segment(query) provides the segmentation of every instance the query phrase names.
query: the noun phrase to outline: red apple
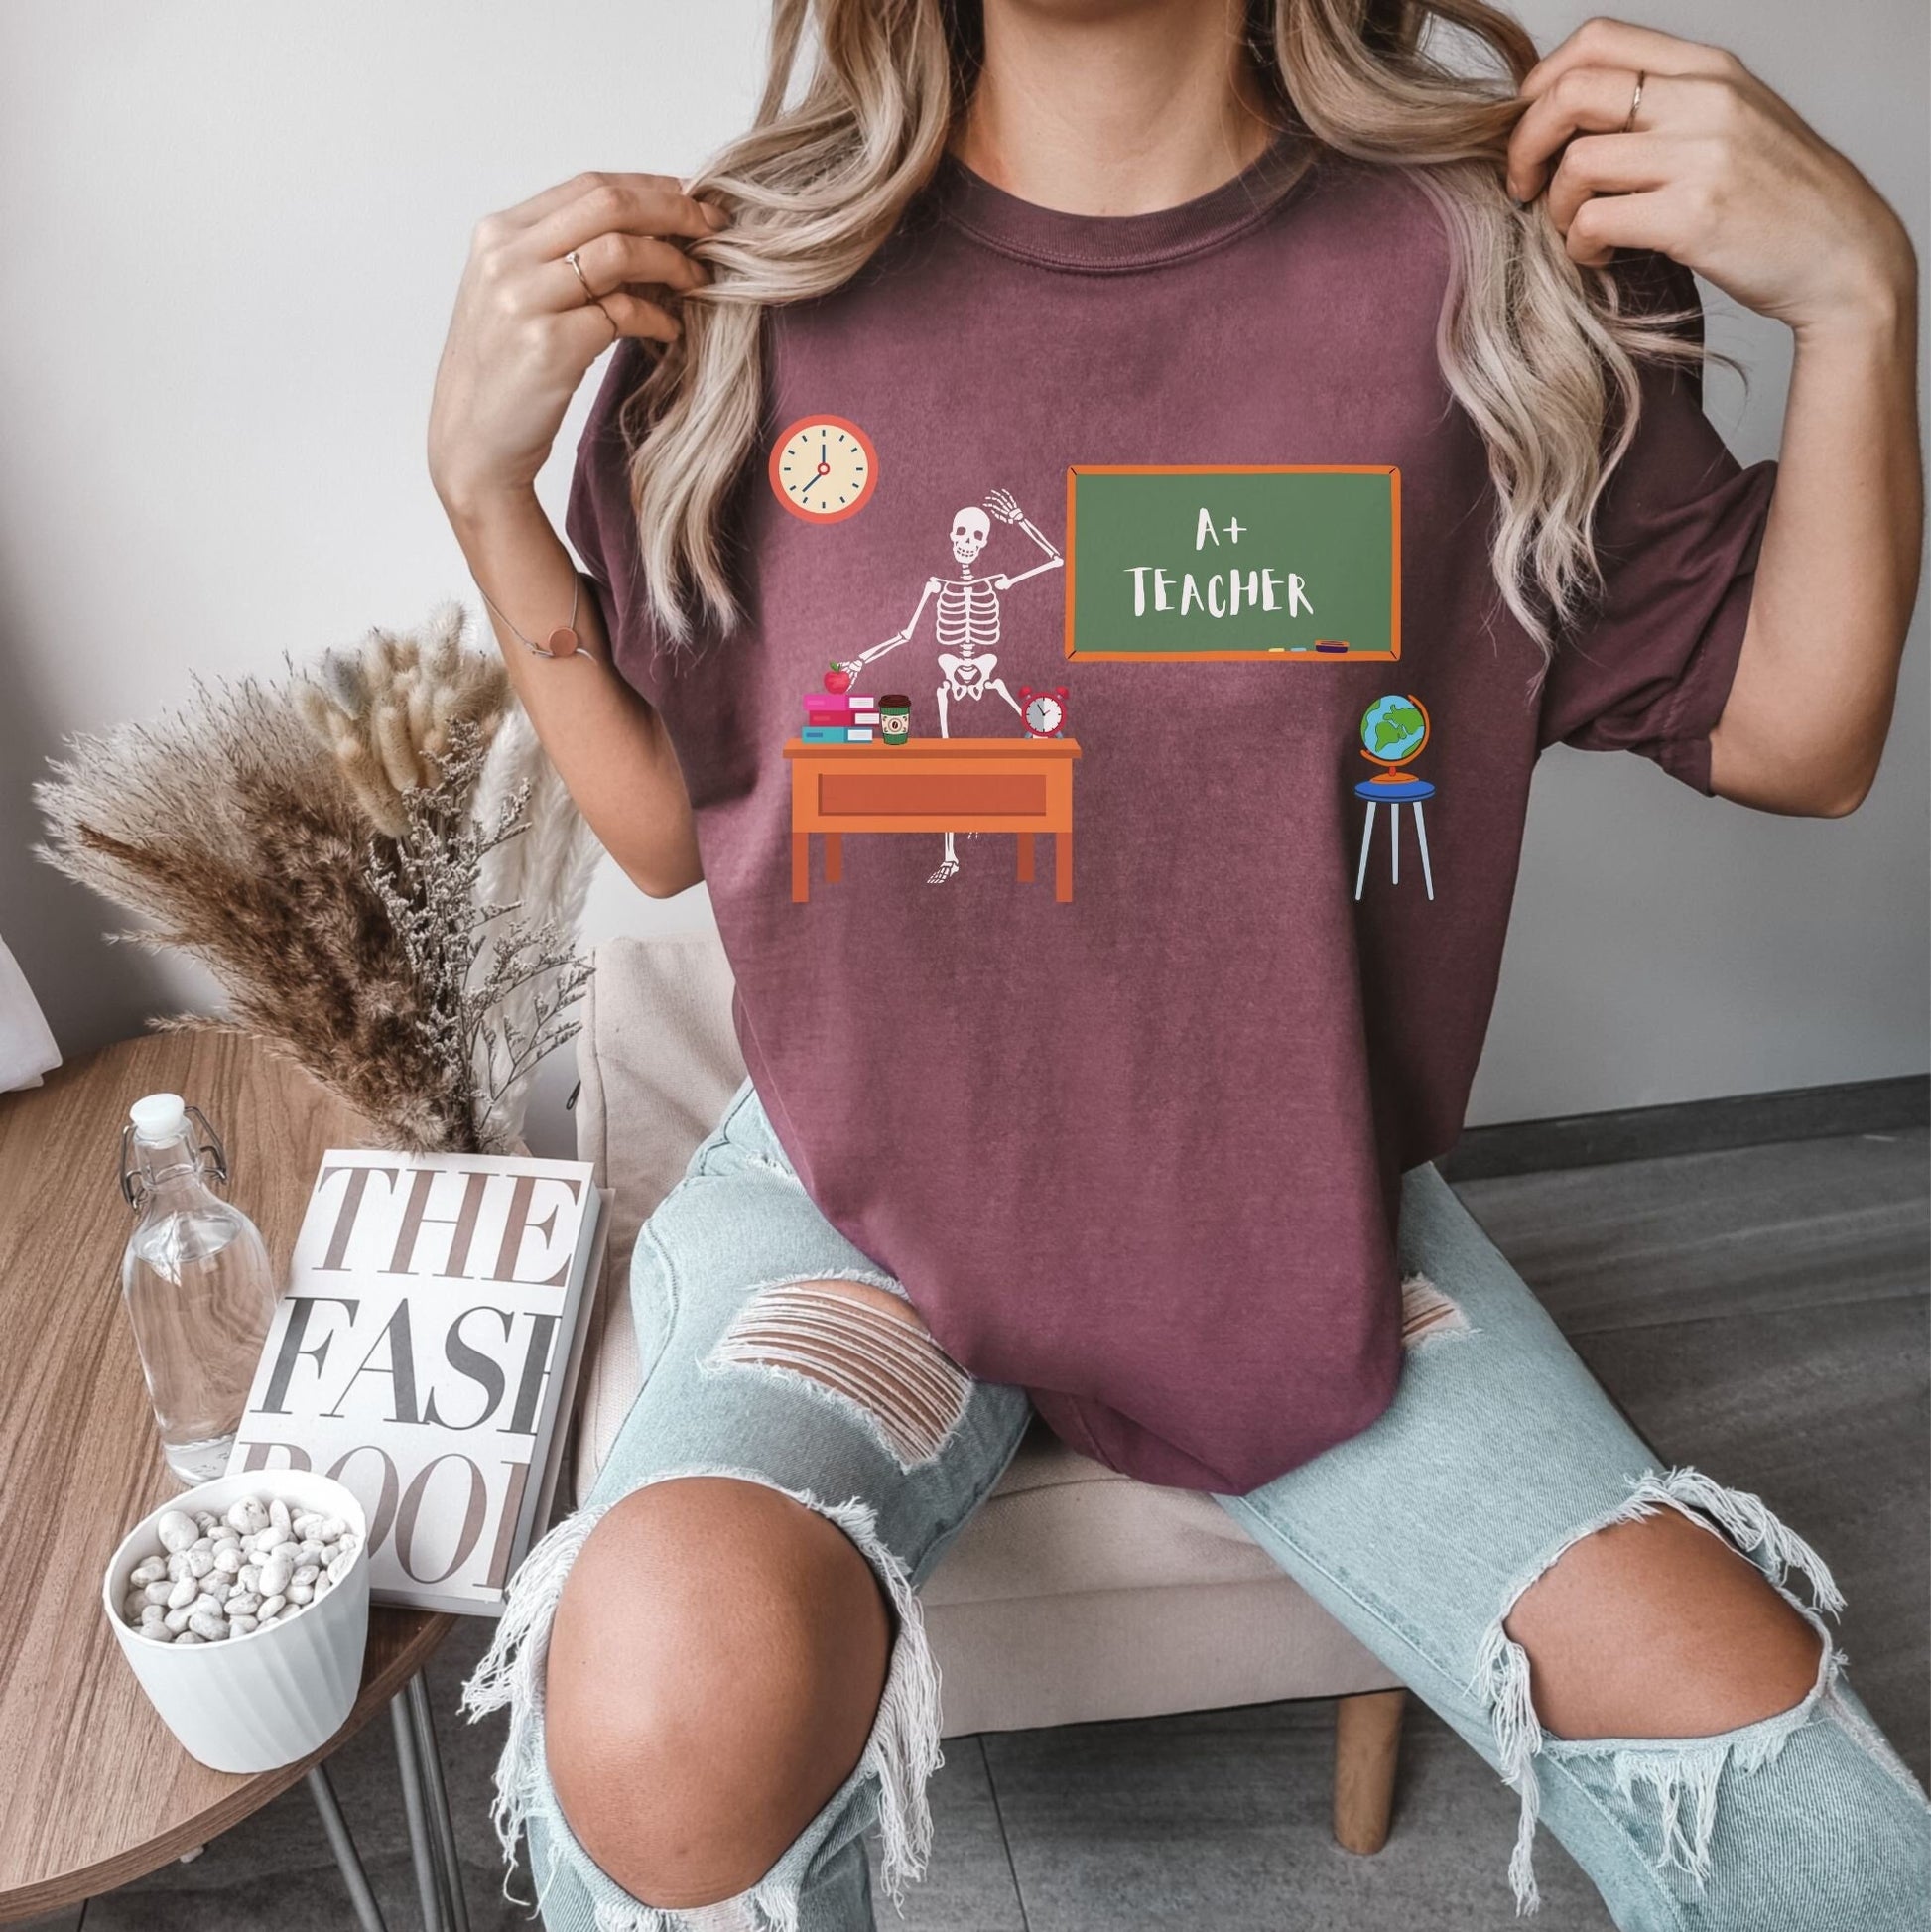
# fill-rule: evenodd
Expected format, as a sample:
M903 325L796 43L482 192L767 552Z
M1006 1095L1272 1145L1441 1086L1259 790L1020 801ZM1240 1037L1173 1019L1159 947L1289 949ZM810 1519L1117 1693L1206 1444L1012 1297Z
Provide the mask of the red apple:
M833 661L829 670L823 675L823 687L829 694L841 695L848 691L852 682L851 674L837 661Z

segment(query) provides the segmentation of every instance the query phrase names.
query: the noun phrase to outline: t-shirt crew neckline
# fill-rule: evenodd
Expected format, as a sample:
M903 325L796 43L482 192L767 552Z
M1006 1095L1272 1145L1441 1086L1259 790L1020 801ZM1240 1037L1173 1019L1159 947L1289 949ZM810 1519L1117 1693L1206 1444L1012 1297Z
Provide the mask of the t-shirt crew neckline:
M1190 257L1235 238L1267 218L1310 173L1313 151L1302 133L1283 129L1255 161L1217 188L1189 201L1168 208L1127 215L1103 216L1054 210L1022 199L993 185L950 152L943 159L933 190L936 205L945 218L975 240L998 251L1043 266L1092 273L1129 272Z

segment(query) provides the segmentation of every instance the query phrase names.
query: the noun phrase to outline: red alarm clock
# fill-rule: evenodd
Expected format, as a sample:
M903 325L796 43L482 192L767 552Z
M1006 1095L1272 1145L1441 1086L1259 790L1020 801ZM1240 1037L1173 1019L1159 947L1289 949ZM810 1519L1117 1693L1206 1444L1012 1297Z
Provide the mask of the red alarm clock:
M1066 718L1067 688L1058 687L1049 692L1035 692L1032 688L1021 685L1018 694L1023 721L1029 734L1041 738L1058 737L1063 735Z

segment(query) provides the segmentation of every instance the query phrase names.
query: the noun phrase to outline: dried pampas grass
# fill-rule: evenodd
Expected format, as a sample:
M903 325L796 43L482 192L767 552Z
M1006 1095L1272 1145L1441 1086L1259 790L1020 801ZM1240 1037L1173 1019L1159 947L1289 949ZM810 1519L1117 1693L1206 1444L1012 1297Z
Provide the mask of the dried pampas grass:
M516 1141L535 1062L577 1030L562 1017L588 979L570 943L594 847L511 699L500 661L466 647L460 607L449 605L412 637L373 632L357 650L329 653L311 674L195 688L192 705L158 722L75 739L36 794L48 828L42 858L150 923L113 937L196 958L222 986L229 1010L220 1021L189 1015L162 1025L225 1025L261 1038L367 1116L374 1139L406 1150L504 1151ZM508 859L540 833L540 864ZM488 771L483 822L473 815Z
M246 680L228 688L196 685L193 708L150 725L125 725L101 737L78 737L36 793L49 830L41 854L61 870L153 924L115 937L146 947L176 949L199 961L223 986L231 1023L295 1060L404 1147L459 1146L466 1130L469 1097L433 1053L425 996L367 867L370 828L334 761L303 722L289 689Z
M400 635L373 628L357 648L329 650L295 688L296 705L319 740L330 749L356 799L373 824L393 839L405 834L407 794L434 786L451 748L452 728L460 722L474 722L488 738L510 700L507 675L498 657L467 647L465 615L459 603L440 605L420 632Z

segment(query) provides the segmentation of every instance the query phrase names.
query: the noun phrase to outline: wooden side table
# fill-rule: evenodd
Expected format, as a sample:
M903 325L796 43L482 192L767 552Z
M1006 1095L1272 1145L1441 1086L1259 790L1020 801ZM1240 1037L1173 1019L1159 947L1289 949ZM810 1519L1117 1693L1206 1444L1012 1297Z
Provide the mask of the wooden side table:
M186 1032L123 1042L55 1072L43 1088L0 1097L0 1546L10 1553L0 1575L0 1923L46 1914L137 1877L205 1843L306 1776L364 1932L381 1932L382 1921L328 1785L322 1760L383 1705L391 1707L425 1926L466 1932L466 1916L421 1670L455 1621L446 1614L373 1610L360 1695L342 1731L315 1757L256 1776L215 1772L193 1761L162 1725L120 1654L99 1607L99 1578L126 1527L179 1490L162 1457L119 1286L119 1261L131 1224L116 1183L120 1129L131 1101L153 1091L176 1091L203 1108L227 1142L236 1202L257 1221L278 1266L290 1251L322 1150L365 1140L359 1116L250 1039Z

